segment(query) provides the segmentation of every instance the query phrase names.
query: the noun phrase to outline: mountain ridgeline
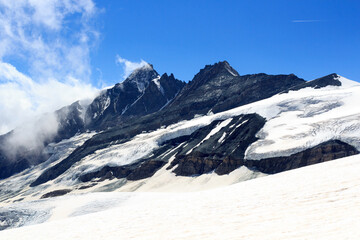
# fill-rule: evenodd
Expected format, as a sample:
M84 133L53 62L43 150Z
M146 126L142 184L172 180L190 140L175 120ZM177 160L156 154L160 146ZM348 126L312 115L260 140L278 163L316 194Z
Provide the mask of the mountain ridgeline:
M157 111L164 107L169 102L178 94L185 84L185 83L176 79L172 73L169 77L166 73L161 76L154 70L152 65L148 64L143 67L136 70L125 80L122 82L117 84L112 88L105 90L97 97L94 100L87 109L85 119L87 128L97 130L113 127L135 116L143 116Z
M321 88L329 86L342 86L337 75L333 74L308 82L294 75L268 75L263 73L247 75L241 75L225 61L206 66L190 82L186 83L176 79L173 74L160 76L150 64L136 70L124 81L102 91L87 107L78 102L57 111L58 129L57 133L45 142L44 146L52 142L57 142L88 131L97 131L95 135L73 151L69 156L43 171L37 179L31 183L32 188L57 178L86 157L113 146L128 142L139 134L154 131L179 122L193 119L199 116L211 115L229 110L265 99L281 93L286 93L306 88ZM258 140L257 134L265 125L266 119L258 114L250 113L223 120L217 120L186 134L171 138L159 143L159 147L150 154L140 158L137 161L119 166L111 166L106 164L102 167L78 176L80 182L118 178L137 180L153 176L155 172L167 164L166 169L180 176L196 176L212 172L222 175L227 174L242 166L266 173L275 173L359 153L355 148L342 141L334 140L290 156L263 159L259 161L244 158L249 146ZM0 149L0 178L6 178L27 168L34 164L33 158L39 159L35 163L44 162L49 156L43 153L42 149L23 150L9 157L5 148ZM7 135L0 137L0 142L6 142Z

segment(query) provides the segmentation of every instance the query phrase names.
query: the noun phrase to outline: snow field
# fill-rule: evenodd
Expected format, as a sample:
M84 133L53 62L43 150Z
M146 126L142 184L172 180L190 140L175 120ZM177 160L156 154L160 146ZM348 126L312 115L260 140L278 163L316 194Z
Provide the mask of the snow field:
M73 195L51 199L44 201L44 206L54 205L53 213L66 211L68 216L59 216L53 220L42 224L1 231L0 239L34 239L69 239L265 239L327 239L360 239L360 211L358 207L360 203L360 155L315 165L236 184L230 186L207 191L182 193L91 193L83 195ZM70 209L65 202L72 202Z

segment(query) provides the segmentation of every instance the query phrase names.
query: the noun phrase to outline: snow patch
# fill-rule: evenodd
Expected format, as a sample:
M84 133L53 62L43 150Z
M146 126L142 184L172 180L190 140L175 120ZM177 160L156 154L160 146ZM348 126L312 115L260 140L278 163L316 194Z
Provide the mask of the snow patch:
M218 143L221 143L219 144L223 143L225 138L227 134L228 133L224 132L220 139L219 138Z
M160 81L160 76L158 76L158 77L152 80L156 85L158 89L162 94L163 96L165 93L163 87L161 85L159 79Z
M238 74L231 70L229 66L227 64L225 67L228 72L233 76L240 76Z

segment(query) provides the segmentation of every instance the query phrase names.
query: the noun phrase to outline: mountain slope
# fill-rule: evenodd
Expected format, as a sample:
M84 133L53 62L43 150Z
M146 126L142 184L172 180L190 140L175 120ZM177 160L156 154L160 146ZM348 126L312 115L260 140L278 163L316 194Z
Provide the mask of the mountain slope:
M87 128L98 130L114 126L121 121L123 121L123 116L142 116L158 110L165 105L167 101L171 100L184 85L181 81L175 79L172 74L170 78L165 74L161 79L159 74L154 69L152 65L146 63L146 65L136 70L126 79L122 82L117 84L112 88L106 90L99 95L90 105L87 110L86 114ZM156 102L157 97L160 97L159 102ZM152 100L152 102L145 101L147 100Z
M163 74L163 75L152 80L144 91L142 95L122 114L128 116L141 116L156 112L166 106L180 91L184 87L185 83L175 79L174 75L172 73L169 77L167 74Z
M0 179L6 178L12 175L20 172L30 167L43 162L51 156L43 149L50 143L56 143L74 136L77 133L85 131L84 116L87 105L78 101L70 105L62 108L53 113L45 114L33 122L28 122L7 134L0 136Z
M207 178L211 175L222 175L230 181L235 178L245 180L265 174L270 174L357 154L360 149L360 125L359 121L360 111L356 104L360 101L360 85L337 75L330 75L305 84L295 76L257 74L240 77L225 61L206 68L177 94L176 88L183 86L172 76L164 75L151 80L140 96L124 113L129 110L129 120L96 134L85 134L79 133L73 138L46 146L43 151L51 158L43 163L1 182L2 199L8 203L20 200L36 199L47 196L87 191L140 190L147 186L157 186L168 185L172 181L183 181L183 176L198 179ZM217 98L217 91L223 91L227 100L236 102L237 96L241 95L242 83L250 89L267 89L272 81L279 82L278 95L213 114L215 108L221 109L225 98ZM188 100L198 95L202 97L195 101L195 108L207 103L197 111L181 115L174 110L187 109L191 104ZM154 99L159 99L160 104L155 107L163 109L141 117L133 117L137 112L131 108L140 109L139 113L151 108ZM300 82L299 89L282 91L287 82L291 85ZM83 112L74 104L73 111L75 115ZM168 90L166 83L172 83L172 92ZM250 98L261 97L256 91ZM237 89L238 93L234 95L229 89ZM85 139L79 144L75 144L78 138ZM200 94L207 88L210 94ZM66 145L75 146L68 149L61 147ZM169 101L167 96L176 97ZM178 100L184 104L175 104ZM160 183L153 185L158 179ZM194 114L203 112L208 114Z
M253 171L262 171L266 173L273 173L356 154L360 151L360 124L359 119L360 111L355 105L359 102L360 90L360 84L350 86L329 86L322 88L305 88L295 91L279 94L267 99L215 114L211 114L186 121L182 121L164 128L160 128L155 131L141 133L132 138L124 138L118 142L114 139L113 145L108 145L102 149L97 148L102 144L108 144L99 141L93 148L89 144L103 134L96 135L61 162L46 170L32 183L33 187L52 179L66 185L79 185L90 182L94 184L109 179L120 188L129 181L151 178L158 171L165 171L184 176L196 176L214 171L218 174L227 174L242 166L246 166ZM79 183L75 181L68 182L68 176L78 176ZM259 117L249 117L255 113ZM79 162L71 162L77 158Z
M185 83L176 79L172 74L169 76L165 74L162 77L154 70L152 65L148 64L133 72L126 80L109 89L105 90L91 102L87 103L78 101L68 106L63 107L52 114L43 115L37 122L29 123L28 129L20 128L0 137L0 179L6 178L10 176L47 160L51 156L43 150L50 143L55 143L72 137L76 134L88 131L100 131L108 127L120 124L134 117L143 116L156 111L162 108L175 97L185 84ZM28 132L35 136L26 138Z
M207 66L198 73L191 82L187 84L173 100L161 110L152 114L128 122L124 122L119 126L114 127L95 136L78 149L66 159L52 168L44 172L31 186L35 186L55 178L62 174L74 164L89 155L101 149L107 148L111 145L125 142L142 132L155 130L163 126L167 126L186 119L190 119L199 114L205 114L211 111L217 112L222 111L266 98L299 84L304 83L304 80L298 78L294 75L273 75L260 74L240 76L226 61ZM136 102L141 105L141 101Z

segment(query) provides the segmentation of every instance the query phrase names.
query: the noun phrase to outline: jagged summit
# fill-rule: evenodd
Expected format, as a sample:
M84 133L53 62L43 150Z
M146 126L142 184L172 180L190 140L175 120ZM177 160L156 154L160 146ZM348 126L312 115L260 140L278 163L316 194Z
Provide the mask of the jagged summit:
M238 72L230 66L230 64L226 61L221 61L212 65L204 65L206 66L202 69L201 69L199 73L195 75L193 81L198 82L198 84L202 83L207 80L210 79L215 78L215 77L220 75L224 77L226 76L233 77L239 76Z
M159 110L165 106L178 94L185 84L185 83L181 81L176 79L172 73L169 77L167 74L163 74L161 77L159 76L153 79L140 97L132 104L127 108L123 115L128 116L139 116L149 114L155 112Z
M176 79L173 74L160 76L151 64L146 63L145 65L135 70L122 82L117 84L112 88L108 89L98 96L90 105L87 110L86 115L87 126L92 129L102 128L103 129L114 126L119 122L123 122L127 118L135 116L142 116L159 110L177 95L177 94L183 87L186 84Z
M304 80L299 78L294 75L277 75L257 74L240 76L237 71L233 69L227 61L222 61L211 65L207 65L185 86L181 92L166 109L174 114L178 114L191 117L195 114L205 114L211 111L215 113L255 101L269 97L277 93L304 82Z
M129 84L135 86L138 90L139 92L143 92L152 80L161 76L154 69L152 64L150 64L146 63L145 65L141 67L134 70L122 83L118 84L117 83L117 87L123 88L125 85Z

